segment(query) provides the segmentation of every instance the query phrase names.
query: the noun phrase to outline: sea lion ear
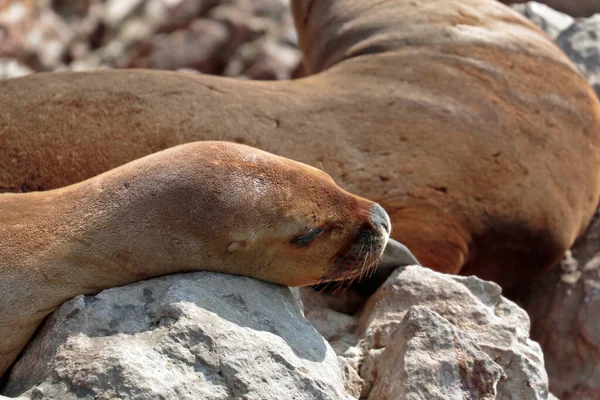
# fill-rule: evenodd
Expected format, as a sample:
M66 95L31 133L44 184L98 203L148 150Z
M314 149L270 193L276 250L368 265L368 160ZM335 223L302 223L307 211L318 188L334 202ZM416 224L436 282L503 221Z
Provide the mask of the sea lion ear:
M378 269L387 270L392 270L398 267L410 265L421 265L417 259L408 248L401 243L390 238L388 241L383 254L379 262Z

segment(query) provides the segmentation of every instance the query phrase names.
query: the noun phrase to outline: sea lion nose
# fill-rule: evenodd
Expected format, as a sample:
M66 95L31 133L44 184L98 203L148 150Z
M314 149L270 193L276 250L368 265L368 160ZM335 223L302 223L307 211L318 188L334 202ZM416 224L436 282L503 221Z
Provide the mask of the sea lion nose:
M391 223L389 217L387 213L382 206L376 203L372 207L370 211L370 221L373 226L378 230L382 229L389 234L391 231Z

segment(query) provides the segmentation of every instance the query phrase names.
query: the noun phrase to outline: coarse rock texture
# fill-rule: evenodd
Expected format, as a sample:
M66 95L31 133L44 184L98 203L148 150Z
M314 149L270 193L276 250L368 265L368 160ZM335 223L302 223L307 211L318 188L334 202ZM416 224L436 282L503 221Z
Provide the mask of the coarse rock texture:
M477 279L445 275L412 265L396 271L358 315L355 308L361 301L349 292L333 295L302 290L307 316L331 343L338 357L326 341L302 316L300 303L295 290L246 278L206 272L172 275L105 291L95 296L80 296L66 303L53 314L13 369L2 394L27 399L146 399L163 398L194 399L405 399L547 399L547 382L539 347L527 338L528 318L515 304L503 298L497 285Z
M557 268L543 277L524 304L532 319L532 336L542 344L545 354L547 371L550 377L551 389L561 400L596 400L600 398L600 326L599 322L600 308L600 215L598 211L587 232L576 244L561 264L561 268Z
M549 376L551 391L555 393L563 400L596 400L600 397L600 328L597 321L600 308L600 218L597 212L586 232L567 254L558 267L548 272L534 288L523 304L532 319L532 338L539 342L544 352L546 368ZM577 20L557 36L556 41L587 78L598 94L600 94L600 14L589 18ZM551 36L560 20L544 9L530 3L513 7L522 12Z
M202 272L168 276L104 291L95 296L79 296L67 302L54 313L14 367L2 395L9 396L25 394L22 398L70 400L79 398L114 399L350 399L344 390L334 351L303 316L297 292L288 288L248 278Z
M554 40L563 31L571 26L575 22L574 18L566 14L557 11L543 4L536 2L527 2L529 3L515 4L511 8L519 12L534 23L545 32L548 36Z
M540 2L545 4L554 9L570 15L574 17L587 17L599 12L600 12L600 1L596 0L540 0ZM505 4L525 3L528 0L498 0Z
M289 79L299 67L301 55L297 47L297 38L289 10L289 0L68 0L0 1L0 79L19 76L35 71L88 70L103 68L145 68L193 71L254 79Z
M388 344L377 362L378 376L369 395L369 399L378 400L392 400L406 398L409 393L415 398L433 400L462 399L472 399L489 400L496 399L498 381L503 377L503 369L488 356L474 341L471 337L455 327L444 318L425 306L414 306L409 309L401 323L392 335Z
M426 307L441 316L458 330L463 332L501 368L505 377L497 383L497 399L545 399L548 395L548 382L541 350L538 344L529 339L529 319L525 311L512 302L502 297L500 287L493 283L483 281L475 277L461 277L439 274L422 267L412 266L397 270L379 290L367 302L360 318L359 331L366 342L372 357L379 358L381 348L385 356L389 346L402 347L404 342L411 343L411 330L424 330L428 330L427 326L438 319L431 316L422 319L417 315L411 316L415 321L405 323L405 332L398 337L394 334L400 326L408 311L414 306ZM457 379L451 384L440 376L438 386L442 396L447 387L462 387L465 398L473 397L472 387L488 387L495 374L490 368L479 368L487 365L485 360L475 354L471 342L456 340L454 345L456 349L455 372L463 369L462 373L469 377L469 383L464 387L463 379ZM373 378L376 388L383 374L379 370L377 361L371 361L376 373L372 372L367 376L360 374L367 382ZM455 331L441 327L438 345L443 347L443 342L451 343L447 335L455 335ZM461 353L479 361L472 363L463 363ZM431 349L432 357L444 356ZM430 374L436 370L432 364ZM410 328L414 323L418 328ZM395 349L401 354L403 349Z
M346 390L353 395L375 400L412 398L419 399L546 399L548 395L548 382L540 347L529 339L529 319L525 312L512 302L504 298L498 285L472 277L459 277L441 274L419 266L411 266L397 270L371 298L358 315L346 315L331 298L328 309L326 302L304 301L307 319L328 339L338 355L346 381ZM302 292L303 299L311 298L309 293Z
M570 59L580 70L594 89L600 96L600 14L597 14L590 18L578 20L567 29L560 33L556 39L556 43L560 46Z

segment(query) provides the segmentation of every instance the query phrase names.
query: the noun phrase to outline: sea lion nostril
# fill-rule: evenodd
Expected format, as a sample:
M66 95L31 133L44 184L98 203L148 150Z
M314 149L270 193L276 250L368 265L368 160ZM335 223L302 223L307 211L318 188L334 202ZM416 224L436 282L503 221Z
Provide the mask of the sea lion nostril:
M391 230L391 225L389 217L387 213L382 206L376 203L372 207L370 211L371 216L370 217L370 222L378 229L383 228L389 234Z

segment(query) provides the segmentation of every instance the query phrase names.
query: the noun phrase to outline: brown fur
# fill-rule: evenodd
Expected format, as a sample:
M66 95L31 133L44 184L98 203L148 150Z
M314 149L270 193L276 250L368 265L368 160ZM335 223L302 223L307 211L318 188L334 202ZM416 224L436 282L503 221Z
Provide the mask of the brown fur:
M245 275L290 286L315 284L336 261L369 238L362 256L355 253L356 263L347 265L347 270L366 273L382 253L389 234L388 228L372 224L371 213L375 203L352 195L339 188L328 175L317 169L249 147L225 142L201 142L183 145L140 159L86 181L60 189L43 192L0 195L0 351L0 376L16 358L44 317L66 300L80 294L95 293L103 289L170 273L194 270L208 270ZM300 246L292 241L315 227L323 228L323 232L311 242Z
M297 0L292 3L309 78L284 82L250 82L209 76L150 71L113 71L43 74L0 82L0 189L6 191L46 190L77 182L144 155L190 140L226 140L244 143L315 166L321 165L342 187L383 204L395 225L393 237L408 246L423 264L444 272L468 271L501 283L508 290L526 286L537 274L557 260L586 226L599 199L600 106L593 91L564 55L539 29L505 6L492 0L335 0L331 1Z

